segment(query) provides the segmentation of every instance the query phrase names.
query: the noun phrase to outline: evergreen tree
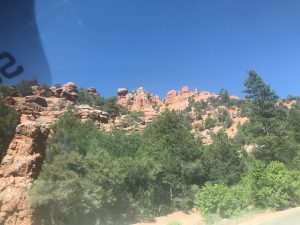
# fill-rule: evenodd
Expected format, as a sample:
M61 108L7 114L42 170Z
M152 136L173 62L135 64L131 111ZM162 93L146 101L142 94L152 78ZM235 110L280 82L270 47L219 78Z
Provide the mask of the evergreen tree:
M247 129L242 129L247 131L247 138L249 143L254 144L255 147L253 151L254 158L264 161L264 162L279 161L289 165L297 154L299 148L293 137L293 133L289 127L288 116L288 111L278 104L279 98L274 90L262 80L262 78L254 71L249 71L248 74L249 75L245 82L246 91L243 91L247 94L246 98L250 107L250 122L246 125ZM250 137L253 139L249 142Z
M245 161L246 157L246 154L243 148L243 146L233 142L225 133L222 129L219 133L213 136L213 144L207 147L204 153L204 164L207 175L208 176L208 180L212 182L223 183L230 185L238 182L246 169Z
M250 122L253 126L253 130L256 134L256 136L266 135L268 136L275 132L276 132L277 126L280 118L286 116L276 107L276 103L279 98L275 91L271 89L270 85L267 85L262 79L255 71L252 70L248 72L248 77L245 82L246 89L243 91L247 94L246 99L250 100L251 110Z

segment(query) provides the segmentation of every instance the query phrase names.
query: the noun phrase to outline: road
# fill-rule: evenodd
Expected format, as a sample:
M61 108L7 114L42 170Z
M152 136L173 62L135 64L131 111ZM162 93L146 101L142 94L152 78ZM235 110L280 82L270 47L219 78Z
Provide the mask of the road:
M250 219L246 222L240 223L236 223L234 224L243 225L300 225L300 207L296 207L298 208L294 208L283 211L270 213L262 214L257 215Z

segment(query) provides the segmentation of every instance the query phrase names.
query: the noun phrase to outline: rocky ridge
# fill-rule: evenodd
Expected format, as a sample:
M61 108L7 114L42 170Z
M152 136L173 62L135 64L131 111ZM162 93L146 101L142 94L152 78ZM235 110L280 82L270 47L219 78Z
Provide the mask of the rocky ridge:
M184 86L180 91L171 90L167 93L166 97L162 99L144 90L144 88L139 88L135 91L130 92L125 88L119 88L117 92L118 96L118 103L126 108L130 111L142 111L145 115L145 124L152 121L154 119L161 113L167 109L170 110L184 110L190 105L190 101L199 102L207 102L211 99L217 99L221 96L217 94L204 91L199 92L198 88L191 92L188 86ZM233 122L231 126L225 129L225 131L230 137L234 137L237 132L239 125L244 123L248 120L240 115L240 110L237 106L229 109L223 106L218 106L211 109L206 109L201 118L197 118L193 121L194 133L207 144L211 143L211 137L210 132L215 133L224 128L222 125L216 126L212 129L203 129L202 131L198 132L196 128L200 126L204 127L205 120L209 117L216 118L221 110L227 110ZM235 101L239 101L239 97L235 96L229 96L229 100ZM195 116L197 113L194 108L190 114ZM139 127L143 128L144 124ZM120 119L124 120L125 117Z
M20 118L21 122L16 129L16 134L9 147L6 155L3 159L0 166L0 225L34 225L34 216L28 202L28 192L33 182L37 177L41 167L45 153L46 143L49 134L51 134L51 127L66 110L68 106L72 106L72 109L82 121L91 119L99 129L109 130L113 127L121 127L128 130L132 129L141 130L161 113L167 109L172 110L186 110L193 117L193 132L207 144L211 143L211 133L215 133L219 130L223 128L230 137L234 137L237 132L239 125L245 123L248 119L242 116L241 109L236 105L228 106L220 105L214 106L212 101L220 99L220 95L203 91L200 92L196 89L192 91L185 85L180 91L171 90L167 93L166 97L162 99L148 92L142 88L130 92L124 88L117 89L118 99L118 103L128 110L130 114L122 115L114 119L110 119L108 113L86 104L78 105L76 101L79 95L79 91L74 83L70 82L60 87L56 87L32 86L33 96L22 97L16 93L4 99L5 104L16 109L20 114ZM213 126L207 127L206 120L211 118L217 121L218 117L224 110L228 112L229 118L233 121L226 127L221 123L217 123ZM87 93L91 96L97 97L101 95L94 88L88 88ZM130 115L137 122L133 125L126 121ZM239 98L235 96L229 96L228 101L238 102ZM290 107L295 103L290 101L282 103ZM204 105L203 108L197 106L198 102ZM136 112L142 112L133 116L131 115Z

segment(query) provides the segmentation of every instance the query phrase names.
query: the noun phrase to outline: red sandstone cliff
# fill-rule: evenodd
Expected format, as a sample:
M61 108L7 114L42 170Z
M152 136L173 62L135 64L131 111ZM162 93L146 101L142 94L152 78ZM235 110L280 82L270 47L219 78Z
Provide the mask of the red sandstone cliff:
M0 224L7 225L31 225L33 220L33 215L28 203L28 192L34 179L36 179L40 170L45 152L45 143L50 130L48 126L39 124L35 122L27 122L19 125L16 129L16 134L8 149L8 151L1 164L0 171Z

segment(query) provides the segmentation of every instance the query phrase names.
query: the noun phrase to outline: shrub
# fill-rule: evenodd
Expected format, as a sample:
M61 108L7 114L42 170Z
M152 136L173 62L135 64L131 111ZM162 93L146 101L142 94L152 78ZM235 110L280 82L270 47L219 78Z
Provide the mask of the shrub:
M5 98L8 96L14 96L16 94L14 90L9 86L8 85L0 84L0 97Z
M57 105L58 109L61 110L65 108L66 108L66 102L64 101L59 101Z
M205 121L205 127L206 129L210 129L216 126L216 122L215 119L211 118L213 117L208 117Z
M145 115L144 112L140 111L132 111L130 112L129 112L126 116L124 121L123 122L123 127L125 124L131 126L135 126L141 123Z
M218 117L218 121L220 124L225 126L225 128L228 128L232 126L233 121L228 111L223 109L219 111Z
M229 187L223 184L216 184L206 183L202 188L196 195L195 202L195 206L198 211L206 218L212 216L210 215L215 215L219 216L223 218L227 218L237 214L243 209L247 206L248 200L248 195L247 191L242 187L244 186L239 186Z
M6 152L9 144L13 138L15 134L15 131L16 127L19 123L19 115L15 110L8 107L3 103L1 99L0 100L0 149L0 161L1 163L2 159Z
M268 166L261 162L256 162L254 167L250 173L250 186L252 191L251 195L253 200L254 205L258 207L265 208L280 209L295 206L300 203L300 176L299 172L294 171L290 171L285 168L284 164L277 162L271 162Z
M19 83L16 87L18 92L23 96L33 95L32 88L30 87L38 85L38 81L35 79L31 80L24 80Z
M221 101L221 102L225 103L229 101L230 99L229 93L226 89L222 88L219 93L219 97Z
M79 89L79 93L77 101L78 104L87 104L94 107L98 107L102 110L108 113L110 118L116 118L116 117L121 115L128 114L128 110L124 107L118 104L117 105L117 100L118 100L116 96L111 97L107 98L106 99L100 96L92 96L87 93L88 92L81 88Z
M197 124L193 127L198 131L201 132L205 130L205 126L204 128L203 124Z

